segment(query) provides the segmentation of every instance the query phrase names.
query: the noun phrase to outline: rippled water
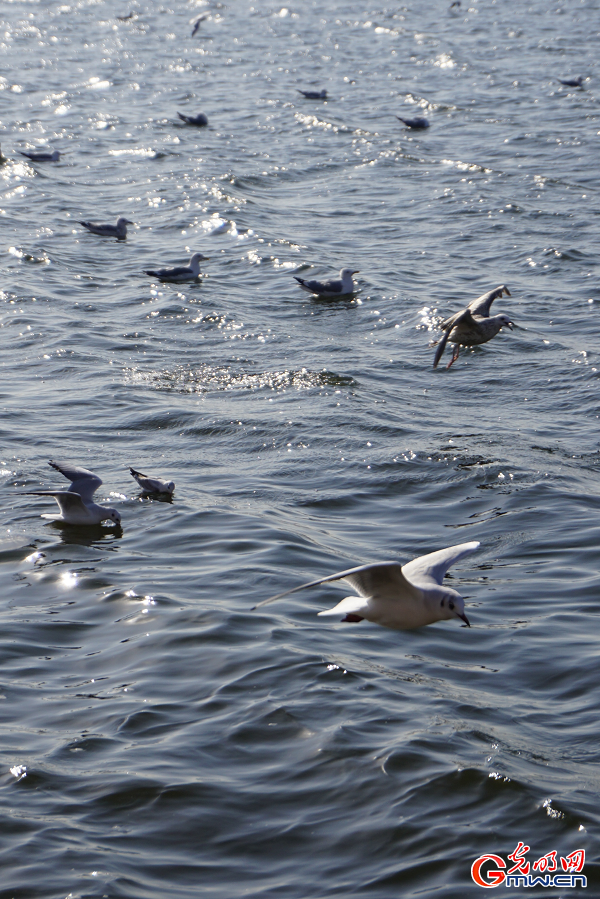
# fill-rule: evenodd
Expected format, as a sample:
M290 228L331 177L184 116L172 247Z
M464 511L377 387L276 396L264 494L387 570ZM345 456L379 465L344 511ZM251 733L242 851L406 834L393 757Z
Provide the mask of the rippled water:
M1 899L253 897L461 897L481 894L469 872L477 855L510 853L522 839L531 858L585 848L588 886L559 893L592 896L598 887L598 727L597 650L599 514L597 266L598 179L597 2L480 3L451 16L448 0L409 6L361 6L332 0L286 7L241 2L170 5L83 0L77 3L6 2L0 40L4 62L1 85L3 266L1 631ZM321 622L315 614L344 594L330 584L251 613L254 603L298 583L367 561L410 557L476 538L482 549L451 571L451 582L466 598L471 630L449 621L411 632ZM121 510L124 531L59 527L40 518L54 500L18 494L61 484L47 459L71 460L103 476L99 496ZM512 317L516 328L432 371L438 320L502 282L512 291L494 306ZM356 299L318 300L302 292L291 275L328 276L348 264L360 270ZM198 250L209 256L201 282L159 286L143 269L184 263ZM141 498L128 466L176 481L172 503ZM124 243L84 232L77 220L115 221L120 214L136 222ZM18 150L60 149L60 163L29 163ZM430 130L408 132L393 116L427 114ZM176 112L207 114L208 128L183 126ZM296 89L329 90L328 101L306 101ZM557 78L585 76L584 90L565 87ZM192 40L190 22L203 11L210 15Z

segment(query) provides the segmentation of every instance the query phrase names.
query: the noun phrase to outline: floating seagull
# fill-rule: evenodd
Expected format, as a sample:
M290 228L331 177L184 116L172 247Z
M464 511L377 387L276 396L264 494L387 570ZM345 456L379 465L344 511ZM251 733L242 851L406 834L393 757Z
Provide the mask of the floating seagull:
M324 89L320 91L307 91L299 89L295 89L299 92L304 95L305 99L316 100L320 100L318 99L326 100L328 95L328 91Z
M421 129L425 129L430 127L429 121L424 117L418 117L407 119L401 117L396 114L396 118L402 122L408 127L416 130Z
M50 161L54 162L59 161L61 153L56 150L51 153L41 152L29 152L19 151L21 155L28 158L33 161L41 162Z
M461 0L455 0L451 4L449 8L449 11L451 15L458 15L460 11L461 4Z
M340 280L333 279L328 281L322 282L315 280L306 280L297 276L293 276L297 281L302 289L312 294L325 297L332 296L340 296L354 293L355 287L352 276L360 271L347 268L340 270Z
M576 78L560 79L557 80L563 85L571 87L582 87L584 78L580 76Z
M200 29L201 23L209 17L209 13L205 13L196 20L193 24L193 29L191 35L193 38Z
M204 126L208 125L208 120L207 116L203 112L195 116L188 116L179 112L177 114L182 121L190 125L199 126Z
M179 282L195 280L199 277L200 271L200 262L210 259L201 253L193 253L188 267L165 268L157 270L145 270L145 274L155 277L164 282Z
M333 608L317 613L323 617L333 617L345 622L359 622L365 619L389 628L404 630L420 627L441 620L460 618L470 627L469 621L464 611L464 600L455 589L443 585L444 576L450 567L478 548L481 543L474 541L450 547L419 557L404 565L394 562L382 562L365 565L324 577L276 595L261 602L254 609L306 588L340 580L346 581L360 595L347 597Z
M116 16L117 20L122 21L126 21L131 19L134 18L134 13L131 11L128 15L120 16Z
M79 221L78 223L92 233L101 236L115 237L120 240L126 239L127 235L127 225L133 225L133 222L122 217L117 220L116 225L98 225L91 222Z
M158 479L150 478L130 467L130 473L145 493L164 493L172 496L175 486L173 481L167 482L162 479Z
M74 466L68 463L60 463L51 460L48 464L72 482L70 488L65 491L30 491L25 495L51 496L55 498L62 514L58 516L53 514L42 514L42 518L53 520L75 525L97 525L106 520L111 520L120 526L121 520L121 515L116 509L108 508L97 504L92 500L93 495L102 482L100 478L88 470Z
M505 314L490 316L490 309L494 300L505 294L511 296L510 292L504 284L490 291L473 301L464 309L442 323L441 328L445 332L443 337L437 342L438 348L435 355L433 367L436 368L442 356L448 340L455 344L452 358L447 366L448 370L458 358L460 346L472 346L484 343L492 339L505 325L513 330L513 324Z

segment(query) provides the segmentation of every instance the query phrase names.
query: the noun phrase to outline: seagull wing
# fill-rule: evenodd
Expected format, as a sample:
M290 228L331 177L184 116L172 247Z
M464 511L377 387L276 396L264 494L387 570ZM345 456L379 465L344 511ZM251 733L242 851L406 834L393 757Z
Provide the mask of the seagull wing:
M91 502L93 495L97 489L104 482L96 475L88 470L74 466L69 463L61 463L51 460L49 463L51 467L60 472L65 477L72 482L69 492L79 495L83 503Z
M254 606L252 610L304 589L325 583L343 580L350 584L355 591L363 598L396 598L400 590L407 590L414 594L414 588L404 576L402 566L396 562L382 562L361 566L331 575L299 586L266 599Z
M424 591L434 585L440 586L448 569L464 557L477 549L481 544L477 541L473 541L446 548L417 558L401 567L404 577L413 585Z
M156 273L159 278L166 277L171 278L180 276L185 274L189 275L192 274L192 270L189 266L187 267L181 267L160 269Z
M85 515L89 515L89 511L85 505L80 494L70 491L30 491L25 495L53 496L56 500L63 515L64 516L70 512L79 512Z
M510 296L510 292L504 284L486 293L470 303L466 308L473 314L477 314L487 318L490 314L491 306L495 299L499 298L505 293Z

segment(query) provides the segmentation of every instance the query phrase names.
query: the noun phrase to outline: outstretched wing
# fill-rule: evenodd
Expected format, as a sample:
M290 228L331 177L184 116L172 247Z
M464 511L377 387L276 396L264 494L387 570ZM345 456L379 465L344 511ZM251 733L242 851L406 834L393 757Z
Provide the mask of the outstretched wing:
M434 359L433 368L436 368L442 356L449 338L450 334L455 327L460 324L474 324L470 309L466 308L453 316L442 323L442 327L444 334L439 342Z
M79 495L81 499L84 503L91 502L94 493L98 487L102 485L102 480L96 475L88 470L74 466L69 463L59 463L50 459L49 465L61 473L65 477L72 482L69 492Z
M325 583L342 580L350 584L359 596L366 598L396 598L400 590L407 590L414 593L414 588L404 576L402 566L396 562L382 562L364 565L328 576L296 587L262 601L252 608L253 610L298 591Z
M495 299L499 298L505 293L510 296L510 292L504 284L486 293L470 303L467 308L471 313L487 317L490 315L491 306Z
M423 590L435 585L442 585L445 574L450 567L475 550L480 546L480 542L474 541L446 548L417 558L401 567L403 574L410 583Z
M83 502L80 495L69 490L70 491L28 491L26 495L52 496L56 500L63 515L70 512L79 512L84 515L89 514L89 511Z

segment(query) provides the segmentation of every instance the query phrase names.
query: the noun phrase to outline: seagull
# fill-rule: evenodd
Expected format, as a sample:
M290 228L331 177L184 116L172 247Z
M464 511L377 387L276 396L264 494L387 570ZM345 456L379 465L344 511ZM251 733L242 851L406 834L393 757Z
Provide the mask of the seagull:
M401 117L396 115L396 118L402 122L409 128L417 130L420 129L425 129L430 127L429 121L424 117L418 117L407 119Z
M150 478L130 467L130 473L145 493L164 493L172 496L175 486L173 481L167 482L162 479L158 479Z
M299 89L295 89L299 92L307 99L314 100L320 100L318 99L326 100L328 95L328 91L324 89L320 91L307 91Z
M557 79L560 83L566 86L573 87L583 87L583 80L584 80L582 76L578 76L577 78Z
M59 463L51 460L48 464L72 482L70 488L64 491L30 491L25 495L51 496L55 498L60 508L61 515L49 514L42 514L42 518L48 519L74 525L97 525L106 520L111 520L120 526L121 520L121 515L116 509L108 508L95 503L92 498L96 490L102 484L102 480L96 475L90 471L67 463Z
M207 116L203 112L195 116L188 116L179 112L177 114L182 121L190 125L199 126L204 126L208 125L208 120Z
M455 344L452 358L447 366L448 370L458 358L460 346L472 346L484 343L491 339L505 326L513 330L513 322L504 314L490 316L490 309L494 300L504 294L511 295L506 285L502 285L488 292L472 302L464 309L442 323L441 328L445 332L442 338L432 345L438 345L433 364L435 370L442 356L448 340Z
M191 35L193 38L200 29L201 23L209 17L209 13L205 13L198 18L193 24L193 29Z
M126 239L127 235L127 225L133 225L133 222L122 217L117 220L116 225L98 225L88 221L79 221L78 223L92 233L101 236L115 237L120 240Z
M318 616L336 618L341 621L354 623L366 620L397 630L406 630L423 626L441 620L460 618L470 627L470 623L464 611L464 600L456 590L443 584L444 577L448 569L480 546L478 540L450 547L419 557L404 565L397 562L381 562L364 565L321 578L276 595L261 602L254 609L306 588L340 580L347 582L359 595L347 597L331 609L319 612Z
M134 18L134 13L131 11L129 14L121 16L116 16L117 20L122 21L126 21L131 19Z
M56 150L51 153L41 152L27 152L19 151L21 155L28 158L33 161L42 162L50 161L54 162L59 161L61 153Z
M449 8L449 11L451 15L456 15L460 14L461 0L455 0L451 4Z
M195 280L199 277L200 271L200 262L210 259L201 253L194 253L190 260L189 266L170 268L165 268L157 270L145 270L145 274L155 277L164 282L179 282Z
M297 281L302 289L314 295L326 297L347 295L355 292L355 287L352 276L360 271L347 268L340 270L340 280L333 279L328 281L322 282L315 280L306 280L297 276L293 276Z

